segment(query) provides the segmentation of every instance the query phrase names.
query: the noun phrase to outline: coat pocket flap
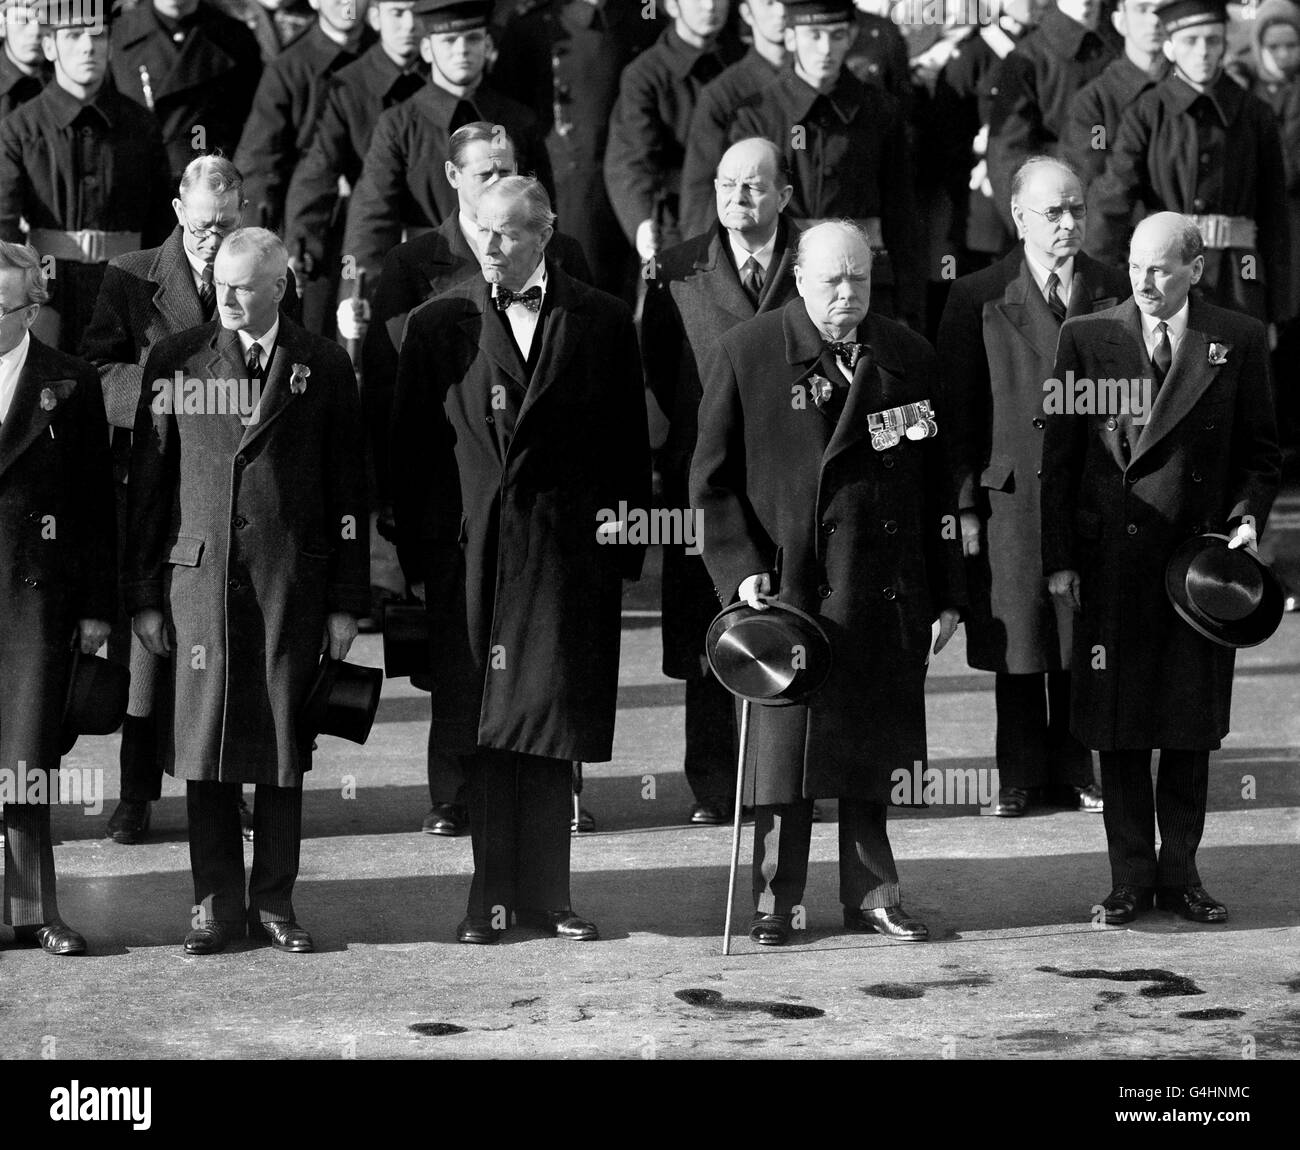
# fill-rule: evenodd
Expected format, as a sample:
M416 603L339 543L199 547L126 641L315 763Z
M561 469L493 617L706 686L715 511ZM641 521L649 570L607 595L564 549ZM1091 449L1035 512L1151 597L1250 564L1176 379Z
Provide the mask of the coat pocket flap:
M1075 519L1075 528L1078 535L1083 538L1091 540L1101 539L1101 517L1098 513L1081 509L1076 512Z
M179 536L170 543L167 562L171 564L192 567L198 566L206 542L202 537L186 536Z
M1014 472L1014 460L1004 456L993 456L982 472L980 479L980 486L984 488L1001 491L1006 491L1010 490Z

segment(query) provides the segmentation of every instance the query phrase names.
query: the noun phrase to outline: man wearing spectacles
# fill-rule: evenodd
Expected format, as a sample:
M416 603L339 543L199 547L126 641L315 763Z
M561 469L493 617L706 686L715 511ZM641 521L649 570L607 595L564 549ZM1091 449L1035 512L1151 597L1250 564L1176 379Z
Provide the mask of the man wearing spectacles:
M1126 277L1081 253L1087 222L1080 178L1064 161L1038 156L1023 164L1012 179L1011 214L1022 242L997 264L954 281L937 339L949 392L951 462L954 468L971 607L966 620L968 665L995 673L996 757L1000 786L996 815L1017 818L1038 798L1086 811L1102 810L1100 791L1094 784L1090 752L1069 733L1069 660L1071 616L1049 598L1041 574L1040 484L1044 415L1044 381L1050 376L1061 320L1112 306L1129 295Z
M230 161L220 156L200 156L188 164L172 204L176 225L163 244L110 260L80 352L99 369L109 423L113 428L115 488L118 496L119 540L125 536L126 478L134 419L142 385L144 363L152 347L162 339L213 319L216 305L213 265L224 237L241 225L246 203L242 175ZM143 841L149 829L149 803L160 797L162 771L156 751L152 688L158 664L131 635L128 619L120 615L109 649L110 657L132 666L132 695L123 727L120 804L108 823L108 834L116 843L131 844ZM292 274L280 309L296 319L299 303Z

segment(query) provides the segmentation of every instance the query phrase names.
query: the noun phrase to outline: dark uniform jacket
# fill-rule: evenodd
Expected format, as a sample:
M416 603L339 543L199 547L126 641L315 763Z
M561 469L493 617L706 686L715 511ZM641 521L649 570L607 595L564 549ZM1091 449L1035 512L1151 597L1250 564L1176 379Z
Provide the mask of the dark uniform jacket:
M1157 75L1153 76L1141 69L1124 54L1109 63L1104 71L1084 87L1070 103L1062 136L1061 155L1075 166L1080 173L1085 192L1091 183L1103 173L1124 112L1145 92L1154 87L1169 71L1168 63L1162 60Z
M176 219L169 205L173 187L157 123L140 105L116 92L107 81L90 101L78 100L55 82L0 123L0 237L16 243L24 239L18 219L25 219L32 229L68 231L85 229L140 233L142 247L159 243ZM59 259L50 280L50 305L61 317L60 346L74 352L92 312L107 263L84 263Z
M1258 227L1256 248L1208 250L1201 288L1214 303L1239 309L1267 322L1287 320L1291 254L1284 167L1277 128L1271 109L1221 72L1210 91L1200 94L1175 73L1143 95L1125 113L1104 174L1089 189L1091 213L1088 250L1102 260L1124 264L1136 206L1146 215L1163 210L1197 214L1208 213L1252 218Z
M784 218L779 220L774 251L756 307L743 287L730 248L728 234L716 220L712 228L657 256L647 268L648 287L642 317L642 344L648 383L669 424L668 437L657 457L663 480L662 503L669 508L689 509L689 471L697 436L697 416L702 393L700 373L723 333L758 314L781 309L795 294L793 267L795 228ZM663 673L675 678L699 678L704 636L717 609L716 595L698 554L698 535L693 555L687 555L684 542L664 546L662 589Z
M308 150L321 113L330 76L357 59L359 54L330 40L317 24L310 28L267 65L261 77L234 162L244 176L249 218L277 231L283 226L285 203L294 168ZM367 28L360 43L361 51L373 43L375 35Z
M1027 264L1020 245L991 268L957 279L950 293L936 341L944 374L950 460L954 469L959 511L974 511L982 521L981 553L965 560L971 608L966 617L967 659L972 667L1015 675L1068 669L1070 619L1059 618L1041 575L1040 493L1042 444L1045 426L1044 383L1052 374L1059 328ZM1113 307L1130 293L1126 274L1076 254L1067 316L1083 315Z
M942 609L963 605L961 557L944 443L947 417L937 398L940 384L935 352L921 337L885 318L869 314L856 333L875 353L859 360L841 417L836 422L807 398L813 376L844 379L800 298L727 331L705 369L698 441L691 472L691 502L704 516L703 554L721 603L730 603L746 576L773 571L781 600L817 616L831 639L830 678L807 705L751 708L748 797L758 804L782 804L805 798L843 796L888 802L892 772L926 759L924 680L932 624ZM875 451L867 420L871 412L928 399L934 406L938 435Z
M635 542L599 543L596 530L603 518L650 505L650 466L644 394L631 311L622 302L571 278L548 261L548 285L527 365L482 278L462 282L412 313L402 350L393 420L393 469L399 556L409 582L424 580L431 631L433 736L448 753L473 752L476 746L579 761L607 761L611 756L617 690L622 579L638 577L645 547Z
M60 756L60 732L71 664L71 640L78 620L85 618L111 622L116 616L115 521L108 435L99 384L90 365L59 352L32 337L27 358L0 433L0 609L0 770L15 773L24 762L29 773L57 770Z
M1174 550L1189 538L1206 532L1227 533L1248 513L1262 532L1280 480L1280 459L1271 400L1266 332L1260 321L1192 298L1188 327L1145 427L1126 416L1060 414L1049 416L1043 456L1043 573L1072 570L1079 574L1082 610L1075 618L1071 727L1083 744L1102 751L1157 748L1216 749L1229 728L1234 651L1203 638L1176 615L1165 591L1165 567ZM1127 378L1151 377L1136 304L1131 300L1107 311L1067 321L1061 330L1054 377ZM1211 363L1211 344L1218 345L1220 364Z
M0 45L0 119L39 94L52 77L52 70L44 63L33 76L23 73L12 63L4 49Z
M896 23L888 17L859 10L855 12L856 37L845 61L845 66L861 81L878 85L900 102L906 114L910 113L913 93L907 42Z
M642 19L641 6L621 0L593 4L583 0L523 0L506 26L489 80L494 88L534 111L539 117L555 180L557 226L580 243L596 273L595 285L614 294L623 291L630 251L606 192L603 167L610 116L618 95L620 74L627 64L653 41L659 30L654 22Z
M254 36L259 46L264 64L269 64L304 34L318 19L306 0L284 0L273 12L257 0L223 0L222 6L231 16L245 25Z
M1092 32L1051 7L1042 16L1038 24L1000 64L991 111L988 158L995 203L1014 234L1010 213L1010 187L1015 170L1030 156L1043 153L1058 154L1070 102L1087 83L1099 74L1116 54L1116 45L1105 31Z
M243 24L202 1L191 19L185 23L180 43L164 28L150 3L144 3L118 17L112 25L110 67L117 90L153 111L159 123L173 175L177 177L195 155L220 149L226 156L234 156L261 73L261 59L257 41Z
M303 250L320 266L326 259L331 231L340 225L339 178L355 189L376 123L383 111L406 99L427 84L427 67L402 72L378 43L374 43L359 59L343 68L331 78L311 145L300 159L290 184L285 211L285 240L292 256Z
M888 250L896 289L894 313L916 324L921 310L924 278L913 198L912 169L901 105L877 86L865 84L844 70L829 96L818 93L787 67L753 99L737 108L728 135L728 144L749 136L764 136L783 145L793 174L794 191L787 212L793 219L879 218L884 247Z
M639 224L652 218L661 226L661 249L680 242L680 184L689 128L700 90L739 55L726 46L703 51L687 46L670 26L657 41L623 70L618 98L611 115L605 161L605 180L611 203L627 238L634 242Z
M368 528L363 440L354 373L341 346L303 330L283 315L255 419L245 426L238 412L160 410L154 382L170 383L176 373L200 381L247 377L237 335L214 322L162 339L150 352L132 445L124 596L129 613L159 608L174 636L174 650L157 699L164 767L180 779L298 786L311 764L311 737L300 729L301 710L315 678L327 616L331 611L364 615L369 611Z
M538 177L553 198L554 188L549 159L538 120L529 109L483 85L467 99L462 99L431 82L409 99L379 116L349 210L343 251L354 260L356 269L369 272L372 288L379 279L385 254L403 239L404 230L433 228L458 211L457 194L444 175L450 135L463 125L480 120L502 125L514 143L518 172Z

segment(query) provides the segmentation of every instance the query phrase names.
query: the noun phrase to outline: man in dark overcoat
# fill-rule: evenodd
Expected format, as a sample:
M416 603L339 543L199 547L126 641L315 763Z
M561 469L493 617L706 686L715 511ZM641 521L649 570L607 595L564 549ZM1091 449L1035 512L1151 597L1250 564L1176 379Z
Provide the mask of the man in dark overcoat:
M48 799L58 793L62 721L75 645L90 656L106 641L115 612L114 519L107 430L101 392L92 366L40 343L28 330L46 294L38 255L30 248L0 241L0 571L0 684L0 771L18 791L21 776L28 782L19 799L4 804L4 921L21 941L34 942L51 954L84 954L86 941L59 919ZM44 795L30 795L30 779L44 775Z
M1204 828L1209 756L1228 732L1235 651L1203 637L1176 615L1166 593L1166 563L1180 543L1208 531L1232 536L1231 546L1255 546L1281 477L1265 329L1259 321L1187 296L1204 269L1204 244L1193 220L1173 213L1157 213L1137 226L1128 258L1134 298L1108 311L1071 319L1062 328L1053 377L1151 379L1156 393L1149 421L1140 426L1130 415L1050 415L1043 454L1043 566L1051 593L1075 610L1072 728L1083 744L1099 750L1113 891L1100 903L1106 923L1126 924L1157 898L1161 906L1196 922L1224 922L1228 912L1203 887L1194 858ZM1155 800L1152 795L1151 752L1160 748Z
M313 940L296 922L291 895L298 871L303 773L311 768L312 735L299 722L323 650L334 660L345 657L368 605L368 542L363 437L354 373L341 346L306 332L278 311L287 278L287 254L275 234L253 227L227 236L215 260L218 321L160 340L146 362L129 477L129 535L124 593L136 633L154 655L171 657L157 692L164 768L187 783L190 848L197 911L184 948L192 954L214 953L245 932L290 952L310 951ZM256 784L254 857L246 911L238 800L244 783ZM220 384L238 384L238 404L233 403Z
M926 760L924 685L932 627L939 620L938 651L955 631L964 594L954 499L942 444L944 415L935 353L921 337L869 311L870 237L854 224L832 220L809 229L800 238L795 278L801 298L729 330L705 370L698 439L691 474L691 503L703 516L703 556L722 603L741 599L760 609L770 594L817 617L831 640L831 668L826 684L806 704L752 709L748 747L747 796L756 804L753 939L762 944L786 943L805 887L814 798L839 797L840 895L846 928L908 941L923 940L929 931L901 907L898 875L885 826L893 776ZM926 403L933 414L927 424L909 423L903 406Z
M1022 242L1001 262L954 282L937 337L948 404L950 457L957 487L971 607L966 617L968 665L996 673L996 758L1001 788L995 814L1018 817L1036 797L1100 811L1100 793L1094 784L1090 751L1071 736L1069 720L1070 615L1049 597L1038 566L1041 549L1039 497L1046 380L1050 377L1063 318L1110 308L1129 294L1126 276L1081 254L1087 220L1074 215L1084 204L1080 179L1063 161L1041 156L1025 163L1012 182L1012 215Z
M228 159L201 155L188 164L172 206L177 224L162 245L125 254L109 261L81 347L81 354L98 368L112 437L119 545L126 542L127 487L131 441L142 386L144 364L154 345L169 335L212 321L217 307L212 267L223 238L239 227L247 206L242 175ZM162 773L153 708L153 686L159 664L131 632L129 614L121 613L109 642L109 657L131 667L131 696L120 745L120 801L109 821L106 833L116 842L127 845L142 842L150 829L150 803L160 797ZM280 309L297 321L299 301L292 275ZM245 813L245 834L251 834L251 817Z
M713 226L656 258L647 268L649 286L643 312L642 339L648 382L669 424L668 438L659 454L663 505L689 516L689 471L697 433L697 417L701 394L700 369L725 331L761 313L779 310L796 295L793 270L796 229L782 214L792 191L783 152L769 140L756 138L738 142L725 152L717 170ZM713 675L704 656L704 637L718 606L712 584L701 557L697 530L691 537L663 542L662 615L664 674L685 680L685 775L696 800L689 817L694 824L714 825L729 822L734 799L735 743L733 698Z
M463 755L475 868L459 942L492 943L514 920L575 941L597 938L596 926L572 912L569 887L572 763L610 760L616 704L622 579L638 577L644 550L625 531L632 510L649 508L650 476L645 400L631 311L620 301L574 280L543 255L555 219L540 182L512 175L487 188L478 202L479 244L484 279L459 284L412 312L401 351L393 419L393 476L399 555L408 580L424 594L429 617L434 741L447 752Z

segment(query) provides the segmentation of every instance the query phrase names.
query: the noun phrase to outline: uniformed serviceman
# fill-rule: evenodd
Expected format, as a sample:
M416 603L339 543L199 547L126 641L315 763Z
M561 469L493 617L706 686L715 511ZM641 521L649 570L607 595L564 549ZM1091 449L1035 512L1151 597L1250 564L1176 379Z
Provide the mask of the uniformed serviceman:
M374 0L366 16L380 39L351 64L339 70L329 83L313 140L293 173L286 200L284 236L294 268L304 282L303 324L310 330L326 334L334 332L334 303L340 275L340 255L350 194L358 179L375 124L384 110L407 99L427 83L419 59L422 18L414 12L415 0Z
M663 6L674 21L654 44L625 68L621 78L619 96L611 116L605 160L605 180L610 200L624 232L642 261L650 259L660 248L672 246L682 240L680 195L687 136L700 90L741 54L722 38L730 0L664 0Z
M113 23L111 71L117 91L150 109L157 117L168 153L172 177L178 179L195 155L220 150L229 157L235 153L261 72L260 50L254 37L243 24L202 0L144 0Z
M22 239L21 219L29 226L28 240L43 258L55 260L49 287L51 299L35 322L35 330L48 344L76 353L110 258L159 242L170 229L170 183L162 140L154 117L105 81L110 59L109 15L95 6L67 0L50 0L41 7L43 52L54 65L54 80L43 92L0 122L0 237L14 242Z
M217 0L221 7L247 27L257 40L264 65L268 65L293 43L313 24L312 7L306 0Z
M1166 35L1158 14L1159 0L1121 0L1110 17L1124 44L1123 53L1108 64L1104 71L1077 93L1070 103L1062 136L1062 155L1072 163L1083 179L1085 192L1093 180L1103 173L1111 145L1117 135L1122 115L1137 98L1165 77L1170 66L1161 49Z
M620 228L606 191L603 167L609 123L622 71L638 52L649 46L658 29L655 23L641 18L641 6L608 0L521 0L502 33L497 60L491 67L489 82L504 94L531 108L541 118L556 187L557 226L580 243L595 273L595 285L612 294L629 294L632 251Z
M1234 82L1223 69L1226 17L1223 0L1170 0L1158 10L1169 37L1162 49L1175 66L1171 75L1136 101L1124 115L1105 173L1090 188L1089 205L1096 215L1088 248L1092 254L1119 265L1124 259L1135 207L1149 214L1167 210L1189 214L1201 229L1207 250L1199 289L1214 303L1246 312L1271 325L1287 320L1291 252L1284 166L1278 132L1271 108Z
M311 0L318 13L316 22L272 61L263 72L234 162L244 176L250 216L274 231L283 227L285 201L295 166L308 149L319 120L330 78L353 61L375 41L375 33L365 21L368 0Z
M50 69L41 48L40 31L34 0L8 0L0 6L0 41L4 42L0 55L0 120L22 104L38 95L50 78Z
M355 272L367 271L372 291L379 280L385 254L402 239L434 227L457 211L457 199L444 174L450 136L460 127L480 120L498 124L514 140L520 170L539 179L551 194L553 186L549 159L539 119L526 107L492 89L483 79L490 42L487 30L488 0L416 0L415 10L425 21L420 51L431 70L431 81L409 100L383 113L377 122L349 210L343 252Z

